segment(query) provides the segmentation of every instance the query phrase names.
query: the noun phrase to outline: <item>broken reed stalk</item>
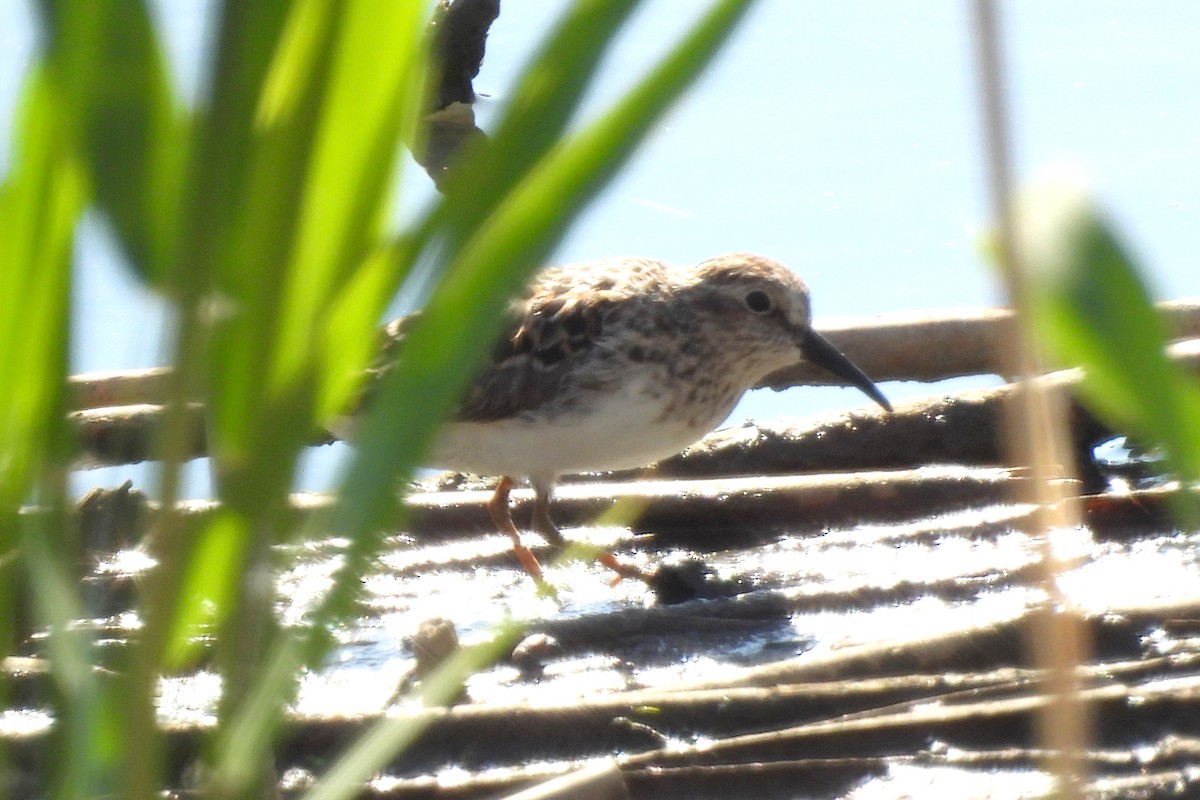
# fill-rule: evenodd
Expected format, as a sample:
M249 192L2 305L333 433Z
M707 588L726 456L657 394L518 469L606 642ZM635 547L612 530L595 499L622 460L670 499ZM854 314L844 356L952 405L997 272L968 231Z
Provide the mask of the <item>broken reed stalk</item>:
M654 480L564 485L555 503L556 521L565 526L593 524L596 518L620 502L640 508L640 514L631 523L632 535L651 531L660 537L684 538L698 545L785 528L820 527L854 521L911 519L971 507L989 506L1004 501L1013 479L1007 470L947 466L899 471L698 480ZM482 533L494 533L486 507L491 490L414 491L405 496L404 532L426 543L479 537ZM157 505L124 487L109 493L93 493L79 503L78 513L85 541L97 552L112 552L137 541ZM332 495L298 494L291 499L292 524L299 528L330 509L334 501ZM182 501L176 509L185 518L199 525L221 509L215 500ZM519 490L512 493L520 516L531 497L531 492ZM418 552L410 569L435 567ZM501 547L496 556L507 559L509 549Z
M1056 782L1056 794L1066 798L1081 798L1086 767L1080 756L1089 744L1089 706L1098 700L1079 683L1075 670L1085 661L1088 648L1078 610L1063 590L1058 577L1065 569L1053 542L1054 531L1074 528L1080 522L1075 509L1065 502L1064 482L1073 476L1073 457L1068 441L1067 402L1061 389L1038 379L1049 371L1035 331L1031 279L1016 211L1016 195L1012 179L1011 134L998 13L994 0L975 0L972 6L978 72L980 111L988 172L988 195L996 227L1000 271L1008 298L1016 314L1015 324L1006 325L1007 341L1000 341L995 356L1006 364L1002 373L1016 378L1017 388L1005 419L1011 462L1031 469L1031 484L1019 488L1020 498L1033 503L1041 553L1043 609L1030 627L1032 656L1050 675L1036 719L1040 738L1049 755L1048 767Z
M930 382L978 374L1004 374L1004 368L997 363L996 350L1013 318L1009 310L993 308L901 313L828 321L816 328L877 382L893 380ZM69 408L73 411L164 402L171 371L170 366L123 371L95 372L72 376L69 381ZM1200 338L1200 300L1181 300L1158 303L1171 339ZM777 371L763 380L762 386L779 390L797 385L836 385L837 378L803 363Z
M874 535L899 543L934 540L951 533L985 540L1009 531L1034 530L1031 507L1007 504L1012 480L1006 470L928 468L861 476L847 486L843 475L830 475L772 480L659 481L571 486L564 498L561 517L589 525L615 503L637 506L643 513L627 527L593 529L587 538L593 545L611 550L726 546L735 541L758 541L784 530L793 537L819 535L830 546L860 542L866 525L876 527ZM669 637L680 629L726 633L753 625L772 625L800 614L826 609L896 606L932 595L952 604L969 600L982 590L1034 582L1035 558L1022 565L1014 565L999 579L988 570L931 581L907 580L884 586L846 590L755 586L747 576L705 582L705 596L714 599L697 619L687 606L636 608L543 623L542 631L554 636L561 648L602 648L623 637ZM425 492L410 493L401 541L391 550L387 571L396 578L442 570L476 570L511 562L509 540L488 530L488 491ZM75 517L89 552L102 557L138 543L155 507L127 485L115 491L94 491L79 503ZM1077 501L1088 528L1100 539L1112 541L1143 533L1149 526L1168 525L1173 489L1160 488L1082 498ZM84 582L102 617L130 607L138 575L120 571L101 574ZM292 524L305 530L320 530L313 517L330 509L330 496L302 494L293 497ZM204 525L220 507L212 501L191 501L176 508L184 522L183 535ZM533 545L538 558L551 559L558 553L551 548ZM472 539L470 548L442 545ZM997 645L982 651L994 655L1005 649ZM736 603L715 600L737 596Z
M1015 317L1009 309L992 308L885 314L873 317L823 321L816 328L877 382L894 380L928 382L981 374L1011 375L998 354ZM1200 300L1179 300L1157 304L1171 339L1200 338ZM819 368L802 363L774 372L762 381L762 386L779 390L798 385L838 385L837 379Z
M560 758L580 740L619 740L624 768L673 764L728 763L803 755L874 756L882 753L924 751L932 737L950 743L986 740L990 746L1030 747L1031 718L1046 706L1043 688L1051 674L1021 665L1021 639L1032 611L958 626L936 633L833 649L822 655L809 654L777 664L745 668L726 680L623 691L509 704L469 703L445 709L406 707L391 711L429 720L425 742L453 742L491 753L496 760L509 748L540 747L545 758ZM1200 653L1188 651L1146 658L1137 644L1146 625L1165 616L1195 615L1197 599L1153 607L1096 611L1082 619L1098 640L1124 643L1102 661L1078 667L1075 677L1098 705L1098 731L1108 747L1143 746L1148 724L1166 709L1189 715L1200 695ZM289 722L280 751L297 760L320 761L355 737L373 717L329 715L294 718ZM47 691L48 672L41 660L9 659L0 666L27 692ZM48 732L4 736L17 760L37 758ZM187 753L212 723L174 724L168 732L177 750ZM702 734L707 744L697 748L658 745L680 729ZM767 728L771 733L740 736L741 731Z
M912 468L929 463L987 465L1001 464L1000 410L1015 390L1009 385L925 398L898 404L894 414L887 415L871 406L815 418L797 426L742 426L715 432L681 454L664 460L652 469L657 476L691 477L739 474L775 474L789 472ZM81 452L77 465L82 468L140 463L156 457L155 443L162 410L161 406L145 404L78 411L71 415ZM1105 433L1082 408L1073 407L1070 418L1073 440L1077 448L1087 448ZM190 408L190 457L206 456L203 408L196 404ZM1171 357L1193 369L1200 369L1200 338L1171 345ZM1079 372L1065 371L1046 376L1042 381L1064 388L1079 380ZM313 435L313 445L331 442L330 436ZM620 474L629 477L645 475L644 469Z

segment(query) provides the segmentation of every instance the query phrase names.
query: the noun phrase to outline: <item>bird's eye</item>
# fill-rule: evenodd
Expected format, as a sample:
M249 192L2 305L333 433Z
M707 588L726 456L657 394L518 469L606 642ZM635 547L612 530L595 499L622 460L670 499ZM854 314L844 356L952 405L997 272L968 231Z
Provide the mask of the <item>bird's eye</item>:
M772 306L769 296L764 292L760 290L756 290L748 293L745 297L745 303L750 310L756 313L764 313L770 311Z

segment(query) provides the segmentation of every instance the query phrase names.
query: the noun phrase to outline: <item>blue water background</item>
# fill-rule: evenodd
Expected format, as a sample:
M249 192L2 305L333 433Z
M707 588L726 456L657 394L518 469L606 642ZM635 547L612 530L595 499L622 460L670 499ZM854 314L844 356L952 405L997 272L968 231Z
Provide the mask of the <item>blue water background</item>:
M830 3L768 0L759 3L721 58L664 121L629 167L590 208L558 250L557 262L638 254L687 263L730 250L758 251L793 266L811 285L817 318L998 304L1001 300L995 277L980 257L976 243L988 220L969 6L960 0L889 0ZM1066 161L1083 170L1100 201L1144 265L1156 298L1200 297L1200 102L1200 4L1184 0L1154 3L1025 0L1001 4L1019 180ZM102 223L89 217L78 241L72 361L73 371L118 370L165 363L165 309L126 272ZM566 4L544 0L504 0L477 86L482 127L495 119L529 55ZM701 4L660 0L646 4L613 50L580 118L599 114L675 41ZM3 3L0 7L0 170L9 166L13 109L36 47L33 14L27 4ZM185 98L196 98L213 4L196 0L164 0L154 5L157 20L170 41L172 66ZM812 415L863 401L849 389L800 389L750 394L730 421ZM313 454L299 483L307 488L328 488L346 449L334 446ZM113 485L127 477L152 490L154 473L145 468L122 468L82 474L76 486ZM989 381L983 378L938 385L890 384L883 388L895 400ZM416 169L407 169L401 212L429 194L428 179ZM190 468L189 495L207 495L206 465L199 461Z

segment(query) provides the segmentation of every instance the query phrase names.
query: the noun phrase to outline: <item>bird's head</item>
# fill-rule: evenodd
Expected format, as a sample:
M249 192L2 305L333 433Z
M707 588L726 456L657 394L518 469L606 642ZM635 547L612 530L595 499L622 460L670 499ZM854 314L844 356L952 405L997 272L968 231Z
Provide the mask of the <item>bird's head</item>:
M888 411L891 405L869 377L826 339L812 329L808 287L796 274L777 262L754 254L733 253L706 260L695 268L696 280L691 289L696 309L706 316L709 324L718 326L718 334L726 347L746 355L745 369L757 373L756 380L777 369L796 363L797 355L847 381Z

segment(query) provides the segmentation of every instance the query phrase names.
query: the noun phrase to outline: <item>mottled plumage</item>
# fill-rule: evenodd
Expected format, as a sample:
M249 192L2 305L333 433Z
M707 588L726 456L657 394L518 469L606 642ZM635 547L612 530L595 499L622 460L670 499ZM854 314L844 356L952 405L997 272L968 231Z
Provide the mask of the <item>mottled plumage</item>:
M544 269L510 308L510 323L433 448L428 466L485 474L530 477L536 489L535 527L555 544L562 541L548 514L552 485L561 473L637 467L680 451L720 424L744 393L768 373L806 358L844 377L886 408L887 402L866 376L811 329L808 290L796 275L774 261L750 254L730 254L682 268L647 259L606 260ZM506 505L511 480L504 480L492 504L493 517L522 551ZM396 356L406 323L403 319L387 327L389 342L380 369Z

